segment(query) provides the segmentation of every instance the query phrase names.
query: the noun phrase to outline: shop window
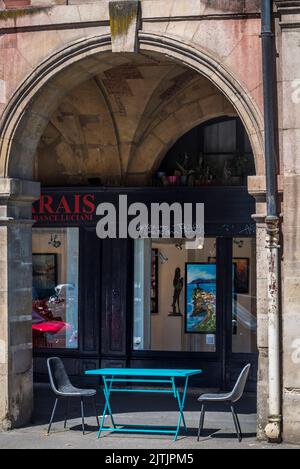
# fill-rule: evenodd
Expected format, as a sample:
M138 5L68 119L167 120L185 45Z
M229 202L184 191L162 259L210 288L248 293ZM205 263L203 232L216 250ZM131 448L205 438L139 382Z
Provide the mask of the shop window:
M233 288L232 327L232 353L248 353L257 352L257 338L256 287L256 255L255 238L233 238L233 271L234 275Z
M155 240L141 239L135 241L134 254L134 315L133 350L204 352L216 352L216 265L209 262L216 257L216 238L206 238L202 249L193 250L184 248L184 240L166 239Z
M38 229L33 229L32 260L33 267L32 318L33 348L51 348L74 349L78 348L78 296L79 232L78 228Z

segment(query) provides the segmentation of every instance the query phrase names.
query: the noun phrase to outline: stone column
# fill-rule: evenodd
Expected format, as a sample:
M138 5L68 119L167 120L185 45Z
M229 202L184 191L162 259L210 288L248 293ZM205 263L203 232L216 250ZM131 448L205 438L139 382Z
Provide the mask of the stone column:
M275 1L280 15L278 27L281 33L281 40L278 44L278 54L281 73L279 84L280 135L281 149L281 162L283 169L284 201L283 206L284 219L283 238L283 319L282 335L283 339L283 439L288 442L300 444L300 438L300 128L300 45L299 41L300 27L300 0L291 2Z
M257 279L257 345L259 354L258 365L257 388L257 435L258 439L266 439L265 428L268 422L268 415L269 411L268 404L269 387L268 382L268 306L267 297L268 299L268 262L267 255L268 253L266 240L267 232L265 220L266 216L266 183L265 176L250 176L248 179L248 190L251 195L255 197L256 203L256 213L252 216L256 223L256 257ZM279 196L279 204L281 202L282 190L282 178L278 177L277 183Z
M257 343L259 355L258 364L257 389L257 435L258 439L266 439L264 430L268 422L268 335L268 317L267 294L268 290L267 285L267 263L266 236L266 226L261 217L256 214L256 235L257 275Z
M248 178L248 192L255 197L256 203L256 213L252 215L256 223L256 268L257 282L256 286L257 290L257 344L259 356L258 361L257 392L257 435L258 439L266 439L264 429L268 421L268 319L267 296L267 261L266 238L266 227L265 223L266 209L265 180L264 176L252 176Z
M32 358L32 336L31 325L32 303L32 220L31 213L32 202L38 198L40 190L39 183L5 178L0 178L0 391L0 429L4 430L23 425L29 421L31 417L33 405Z

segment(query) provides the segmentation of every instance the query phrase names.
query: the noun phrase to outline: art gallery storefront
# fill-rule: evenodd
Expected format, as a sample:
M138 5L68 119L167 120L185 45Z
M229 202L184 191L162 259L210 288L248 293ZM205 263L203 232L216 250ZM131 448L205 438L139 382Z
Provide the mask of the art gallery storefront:
M32 324L35 380L47 380L45 357L53 355L62 356L69 372L76 379L83 375L85 369L108 366L203 368L204 372L197 385L227 388L231 386L242 366L249 361L253 366L248 390L256 390L257 354L256 329L256 258L255 225L251 217L254 212L254 200L244 187L160 187L137 188L104 188L100 187L60 188L45 188L39 200L33 206L34 229L33 234L33 317ZM148 206L152 203L203 202L205 209L205 243L197 249L185 249L185 239L99 239L96 234L96 208L100 202L109 202L117 206L120 194L127 195L128 203L142 202Z

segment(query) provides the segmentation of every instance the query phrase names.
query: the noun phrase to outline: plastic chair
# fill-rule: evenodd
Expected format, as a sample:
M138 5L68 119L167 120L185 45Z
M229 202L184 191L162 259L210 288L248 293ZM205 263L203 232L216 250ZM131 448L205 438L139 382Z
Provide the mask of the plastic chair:
M243 369L240 374L233 389L230 393L214 394L204 394L199 397L198 401L202 403L200 418L199 422L198 435L197 440L199 441L200 436L203 429L204 420L205 412L205 408L206 404L211 403L226 403L230 405L232 415L237 435L240 443L242 440L242 434L240 425L239 420L234 408L234 404L242 397L250 369L251 365L247 364Z
M68 413L68 407L69 399L75 397L80 397L81 403L82 430L83 434L85 429L84 418L84 414L83 397L93 397L93 400L97 423L99 428L99 421L96 408L96 403L95 398L96 394L96 390L92 389L82 389L74 387L71 383L60 358L56 357L47 358L47 365L51 387L56 396L56 398L52 412L47 432L49 434L53 420L57 405L59 399L66 399L65 415L64 428L66 428Z

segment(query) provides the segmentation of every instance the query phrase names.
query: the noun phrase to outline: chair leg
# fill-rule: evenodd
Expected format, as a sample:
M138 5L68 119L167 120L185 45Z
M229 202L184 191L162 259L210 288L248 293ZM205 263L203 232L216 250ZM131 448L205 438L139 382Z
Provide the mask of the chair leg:
M242 440L242 435L240 426L238 418L233 406L232 405L230 406L232 414L235 427L237 435L239 442L243 441Z
M68 414L69 398L67 398L66 401L65 411L65 415L64 428L66 428Z
M235 415L239 431L240 437L239 441L241 442L243 437L240 424L238 416L236 412L235 411Z
M199 425L198 432L197 440L198 442L201 435L203 428L205 413L205 406L203 402L201 409L200 417L199 421Z
M96 418L98 427L99 429L100 425L99 420L97 412L96 401L96 397L93 397L93 401L95 413Z
M48 428L47 433L48 434L49 434L53 420L56 408L58 402L58 398L56 398L52 412Z
M85 432L84 423L84 410L83 401L83 397L81 397L81 408L82 424L82 430L83 436Z

